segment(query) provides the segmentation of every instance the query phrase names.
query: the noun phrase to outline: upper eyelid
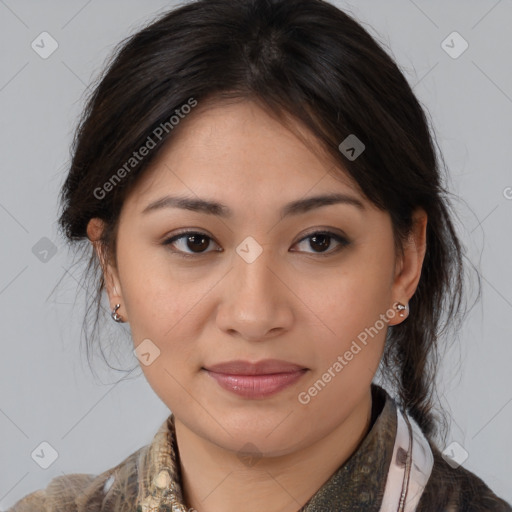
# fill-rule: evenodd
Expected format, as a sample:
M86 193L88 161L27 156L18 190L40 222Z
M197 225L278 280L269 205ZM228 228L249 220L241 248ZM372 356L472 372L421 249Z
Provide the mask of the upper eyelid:
M336 239L342 245L346 245L351 242L346 235L337 233L327 228L315 228L301 236L293 245L295 245L316 234L324 234ZM178 232L171 236L164 239L163 245L170 245L188 235L198 235L207 237L216 244L220 246L214 237L203 231L190 229L182 232ZM220 252L218 251L206 251L202 253L185 253L183 254L194 255L206 254L209 252ZM176 252L182 252L184 251L177 250Z
M214 241L216 238L206 232L199 230L189 229L182 232L175 233L171 236L164 237L164 243L172 239L178 239L184 236L189 235L202 235L207 237ZM322 233L327 234L331 234L348 240L348 238L345 234L341 233L337 233L328 228L315 228L301 236L295 243L297 243L315 234Z

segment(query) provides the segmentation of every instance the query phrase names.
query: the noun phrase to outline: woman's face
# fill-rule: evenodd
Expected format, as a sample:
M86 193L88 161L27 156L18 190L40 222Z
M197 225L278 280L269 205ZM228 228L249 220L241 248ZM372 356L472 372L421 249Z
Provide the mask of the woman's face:
M405 304L416 289L423 259L425 218L418 224L416 242L407 247L403 261L395 258L390 215L377 209L360 194L342 169L338 169L251 101L194 111L178 128L171 145L167 146L125 201L121 212L117 242L117 268L108 267L108 290L111 305L121 303L118 313L129 323L142 368L150 385L179 421L196 434L218 446L237 451L249 442L263 455L285 454L312 444L350 419L369 394L370 384L381 359L387 327L403 320L392 306L397 300ZM212 368L220 363L239 361L254 363L266 360L282 361L274 366ZM311 198L339 194L338 200L312 202ZM185 198L191 203L182 208L170 196ZM90 222L91 240L99 223ZM246 375L259 369L264 375Z

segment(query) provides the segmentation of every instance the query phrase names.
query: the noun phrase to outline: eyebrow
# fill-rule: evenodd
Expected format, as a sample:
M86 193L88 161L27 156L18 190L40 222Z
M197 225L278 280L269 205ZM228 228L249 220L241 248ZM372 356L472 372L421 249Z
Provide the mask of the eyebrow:
M178 208L226 218L231 218L234 212L227 206L223 204L212 200L183 196L165 196L152 202L146 206L142 212L144 214L166 208ZM281 210L281 218L293 215L302 214L314 209L325 206L337 204L345 204L355 206L361 211L366 210L364 205L358 198L345 194L336 193L332 194L326 194L297 200L286 204Z

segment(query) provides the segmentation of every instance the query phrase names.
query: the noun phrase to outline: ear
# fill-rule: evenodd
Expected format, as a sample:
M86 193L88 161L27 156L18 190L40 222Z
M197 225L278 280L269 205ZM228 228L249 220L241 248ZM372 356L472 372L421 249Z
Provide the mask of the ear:
M122 291L118 274L117 269L114 264L110 261L105 252L105 248L101 241L101 235L105 226L104 221L98 218L93 218L88 222L87 229L87 235L94 248L102 269L111 310L113 309L116 304L121 304L121 308L117 312L126 320L126 316L123 312L123 302Z
M413 224L411 232L408 239L403 248L403 256L397 258L392 294L395 299L394 303L399 302L407 305L410 299L414 294L419 282L426 250L426 242L427 214L422 208L417 208L413 213ZM407 318L408 308L405 310L406 314L403 318L395 314L394 320L390 320L389 325L395 325Z

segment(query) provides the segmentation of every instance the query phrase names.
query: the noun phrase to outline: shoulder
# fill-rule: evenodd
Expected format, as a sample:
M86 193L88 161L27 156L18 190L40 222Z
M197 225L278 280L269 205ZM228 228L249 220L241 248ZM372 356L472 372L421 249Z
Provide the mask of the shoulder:
M137 463L138 457L146 450L145 446L125 458L122 462L98 475L77 473L60 476L53 478L46 488L37 490L23 497L5 512L97 512L111 510L129 510L128 504L133 502L137 495L138 486Z
M71 474L53 478L46 488L37 490L23 497L10 508L6 511L9 512L76 512L75 498L79 493L84 492L97 477L96 475L84 474Z
M477 476L461 466L453 467L448 464L437 447L431 445L432 452L434 457L434 464L431 475L418 506L418 512L425 512L435 510L441 512L512 512L512 507L493 493L491 489Z

